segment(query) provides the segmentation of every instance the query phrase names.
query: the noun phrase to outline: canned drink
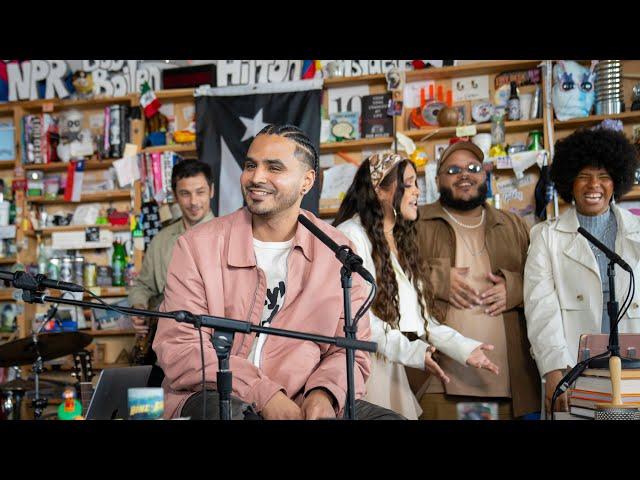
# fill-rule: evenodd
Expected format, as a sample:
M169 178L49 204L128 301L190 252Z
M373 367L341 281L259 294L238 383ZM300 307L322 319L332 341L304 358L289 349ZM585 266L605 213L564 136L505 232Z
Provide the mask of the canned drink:
M112 278L111 267L107 266L97 266L97 286L111 286Z
M84 283L84 257L79 255L75 257L74 266L74 282L80 284Z
M95 263L88 263L84 265L84 271L83 278L85 287L92 287L97 286L97 269Z
M65 256L62 260L60 268L60 280L66 282L73 282L74 276L73 260L72 257Z
M47 277L52 280L60 280L60 259L56 257L52 257L49 261L47 268Z

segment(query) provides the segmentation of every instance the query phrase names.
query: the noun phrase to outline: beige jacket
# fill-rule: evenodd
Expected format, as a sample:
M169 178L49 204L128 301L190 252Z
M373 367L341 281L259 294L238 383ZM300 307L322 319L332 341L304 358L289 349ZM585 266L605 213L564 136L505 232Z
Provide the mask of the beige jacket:
M186 231L183 220L180 219L163 228L152 240L145 253L142 268L132 287L130 287L128 298L130 305L143 305L148 308L151 302L159 305L165 288L168 268L177 239ZM198 223L200 224L211 220L215 217L211 211Z

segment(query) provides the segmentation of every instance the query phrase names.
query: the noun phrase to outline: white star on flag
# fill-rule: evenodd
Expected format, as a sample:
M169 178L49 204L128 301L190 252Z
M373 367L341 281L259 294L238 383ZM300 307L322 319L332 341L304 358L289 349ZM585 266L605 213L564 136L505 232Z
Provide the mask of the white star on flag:
M241 142L256 136L262 129L268 125L267 123L263 122L263 111L261 108L257 113L255 117L252 119L241 117L239 117L242 122L246 128L243 138L242 137Z

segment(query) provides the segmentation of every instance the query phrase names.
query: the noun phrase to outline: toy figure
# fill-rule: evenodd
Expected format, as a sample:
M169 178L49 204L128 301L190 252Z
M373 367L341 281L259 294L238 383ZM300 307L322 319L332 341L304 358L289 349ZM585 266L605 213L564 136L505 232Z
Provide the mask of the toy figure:
M589 116L595 100L594 83L596 61L592 61L590 68L587 68L574 61L558 61L553 68L554 85L552 91L552 101L554 110L557 118L562 121L574 118L579 118Z

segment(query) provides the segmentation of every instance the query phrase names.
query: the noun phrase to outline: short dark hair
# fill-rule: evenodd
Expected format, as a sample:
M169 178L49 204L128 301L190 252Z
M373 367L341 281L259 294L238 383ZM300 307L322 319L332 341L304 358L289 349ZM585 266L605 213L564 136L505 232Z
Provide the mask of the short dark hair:
M186 159L177 163L173 168L171 179L172 190L175 192L177 186L177 182L182 179L196 176L200 174L204 175L210 187L213 183L213 176L211 168L208 164L194 159Z
M555 151L550 170L550 177L563 200L570 203L573 199L573 184L580 171L586 167L604 168L612 178L614 185L614 197L617 201L625 194L630 191L633 185L635 171L639 166L640 160L637 151L623 133L609 129L586 129L582 128L563 139L557 141L555 145Z
M290 139L296 143L295 155L303 160L308 166L314 170L317 177L319 166L318 153L316 148L303 130L296 126L291 124L272 124L263 128L256 136L263 135L278 135Z

